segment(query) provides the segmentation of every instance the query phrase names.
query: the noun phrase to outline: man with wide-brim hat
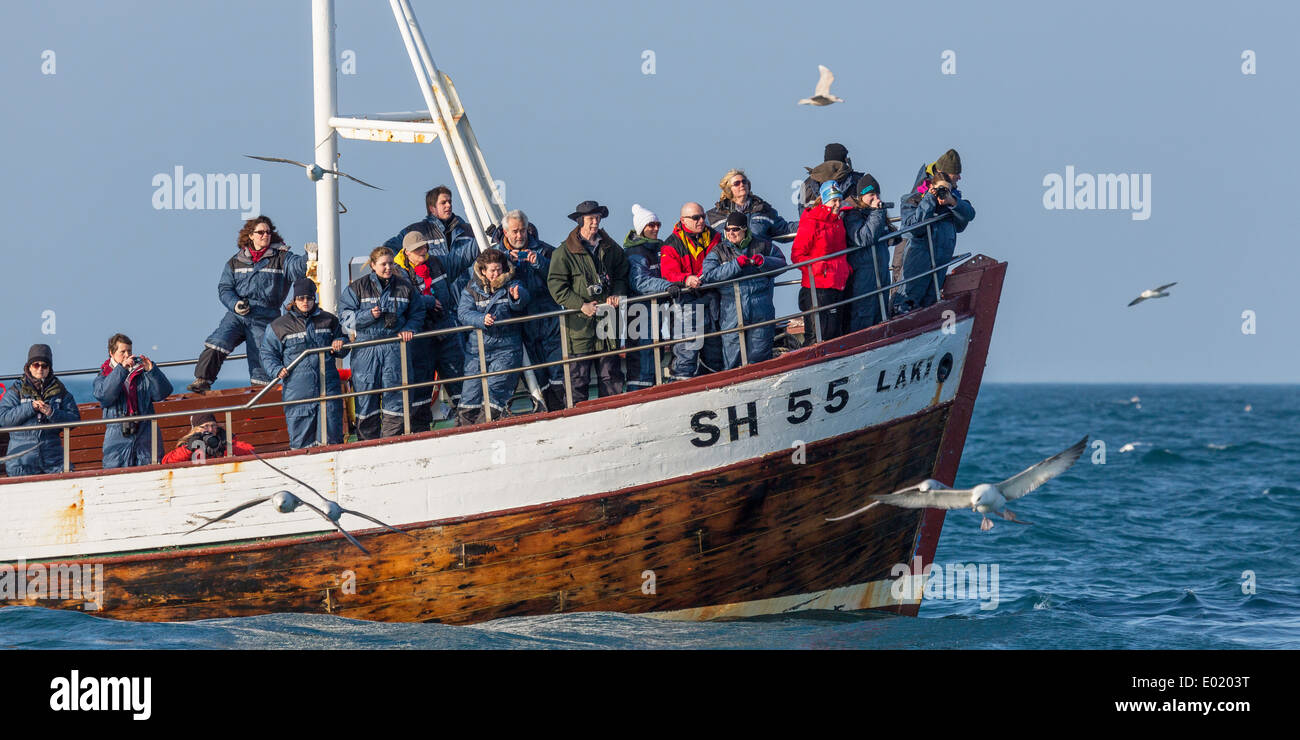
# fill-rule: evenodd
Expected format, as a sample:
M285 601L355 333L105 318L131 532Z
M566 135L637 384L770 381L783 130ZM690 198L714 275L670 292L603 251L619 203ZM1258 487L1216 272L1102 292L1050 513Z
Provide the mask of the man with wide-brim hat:
M547 286L554 300L564 308L577 311L565 317L570 357L617 350L618 344L615 311L622 297L629 293L629 265L622 249L599 225L609 214L608 208L592 200L582 201L568 217L578 224L553 253L547 279ZM599 374L598 390L601 397L622 393L624 385L624 375L617 354L573 363L568 366L573 403L586 399L593 369ZM597 306L609 306L598 315ZM598 324L604 320L604 330L598 331Z
M52 350L48 344L35 344L30 347L22 376L10 384L0 402L0 426L9 427L75 421L81 419L75 399L54 373L52 366ZM12 454L28 449L28 453L5 463L8 476L34 475L63 472L64 459L60 431L56 429L11 432L8 450Z

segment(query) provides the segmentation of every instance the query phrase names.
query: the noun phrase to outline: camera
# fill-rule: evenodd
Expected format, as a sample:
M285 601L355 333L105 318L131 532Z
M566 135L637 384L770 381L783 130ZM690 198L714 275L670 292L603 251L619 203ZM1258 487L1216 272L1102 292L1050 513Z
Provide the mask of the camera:
M943 187L936 187L933 191L937 199L941 200L949 198L951 192L949 188Z
M385 329L391 330L396 328L397 324L397 318L394 312L386 312L388 311L380 313L380 318Z
M191 438L186 446L191 450L195 451L202 449L206 457L220 457L225 455L225 440L221 435L207 432L203 432Z
M142 357L139 355L134 355L130 358L133 364L138 364L142 362Z
M138 430L140 422L132 421L130 422L126 422L120 425L123 436L133 436Z
M604 289L603 285L598 284L588 285L589 296L595 297L604 294Z

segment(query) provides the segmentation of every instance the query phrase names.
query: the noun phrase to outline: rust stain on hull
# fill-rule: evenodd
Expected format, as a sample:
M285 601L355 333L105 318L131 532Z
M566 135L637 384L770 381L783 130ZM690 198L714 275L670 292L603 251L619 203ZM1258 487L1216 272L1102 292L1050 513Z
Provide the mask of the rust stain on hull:
M58 511L55 527L55 536L60 543L67 544L74 544L80 541L81 535L85 528L85 508L84 489L78 489L76 501Z

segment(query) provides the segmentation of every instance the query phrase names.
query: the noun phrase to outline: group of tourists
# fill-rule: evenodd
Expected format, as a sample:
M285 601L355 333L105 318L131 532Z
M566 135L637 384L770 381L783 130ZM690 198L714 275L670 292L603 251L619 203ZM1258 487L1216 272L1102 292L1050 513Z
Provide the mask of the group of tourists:
M486 231L491 247L481 253L469 224L453 212L451 189L441 185L425 193L425 216L370 252L367 272L342 290L338 317L318 307L316 283L308 277L309 257L292 253L266 215L247 220L237 235L237 251L223 266L217 292L227 312L205 343L188 391L208 392L227 356L242 342L253 384L282 381L284 401L319 398L321 377L330 396L343 390L337 361L350 355L351 385L358 393L440 380L458 425L506 417L524 365L551 364L530 371L544 410L554 411L587 398L592 384L601 397L771 359L776 335L773 282L789 263L817 260L800 268L799 308L809 316L805 337L826 340L937 302L946 270L926 274L949 259L975 211L957 189L962 167L955 149L920 168L911 189L901 197L901 225L894 227L876 177L853 169L846 147L832 142L802 186L796 229L754 192L743 169L731 169L719 180L720 196L712 208L685 202L665 240L658 215L637 203L632 206L632 227L620 245L601 227L610 210L596 201L582 201L569 216L576 225L555 247L543 241L523 210L514 210ZM147 414L173 389L149 358L133 355L130 338L117 333L93 389L108 418ZM79 420L76 403L54 374L49 346L33 344L21 379L0 398L0 427ZM355 429L360 440L430 429L438 385L407 390L355 396ZM343 404L336 399L328 403L322 432L319 401L284 407L291 448L343 442ZM153 423L110 425L104 440L104 468L149 464ZM32 452L7 464L11 476L60 471L64 463L57 429L11 434L10 450L34 443ZM191 431L168 457L183 458L214 443L215 419L194 417ZM625 299L663 293L652 321L627 319L650 314L645 303ZM655 367L654 342L672 342L669 368ZM349 343L396 338L406 345L405 379L398 341L351 347ZM459 327L476 329L416 338L416 334ZM908 228L944 214L951 216L910 233ZM789 261L776 243L793 236ZM568 382L566 386L561 337L568 343ZM289 369L302 353L315 349L324 353L307 357ZM454 378L488 373L487 382ZM570 314L516 321L568 309ZM737 329L745 330L701 339L699 335ZM889 283L910 280L886 296Z

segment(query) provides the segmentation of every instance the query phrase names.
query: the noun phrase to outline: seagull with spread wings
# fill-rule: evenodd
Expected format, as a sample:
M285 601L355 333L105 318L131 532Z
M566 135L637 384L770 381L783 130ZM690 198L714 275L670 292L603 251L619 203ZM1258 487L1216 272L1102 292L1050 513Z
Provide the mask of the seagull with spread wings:
M273 465L254 452L256 458L276 472L309 490L321 499L326 505L325 511L288 491L282 490L270 495L247 501L213 518L197 515L206 522L185 534L190 534L219 521L269 500L279 513L291 513L301 506L306 506L332 524L350 542L367 555L371 554L354 536L340 525L339 520L343 514L350 514L370 521L398 534L414 538L410 533L395 528L372 516L340 506L337 502L326 497L313 487Z
M1169 296L1167 289L1177 284L1177 282L1173 282L1159 287L1155 289L1144 290L1140 295L1127 305L1131 307L1145 300Z
M314 182L319 181L325 173L348 178L364 186L379 190L383 189L365 182L359 179L341 171L325 169L314 163L309 165L289 159L251 155L243 155L249 158L270 162L286 163L295 165L305 169L308 179Z
M979 484L970 489L950 489L939 480L929 479L890 494L872 495L873 502L848 514L828 519L828 521L838 521L855 516L881 503L904 508L960 509L969 506L972 510L982 514L981 530L991 530L994 524L988 517L988 513L994 513L1009 521L1025 524L1031 524L1020 520L1006 507L1007 502L1024 496L1071 467L1079 458L1087 445L1087 436L1071 447L1030 467L1018 474L997 484Z

